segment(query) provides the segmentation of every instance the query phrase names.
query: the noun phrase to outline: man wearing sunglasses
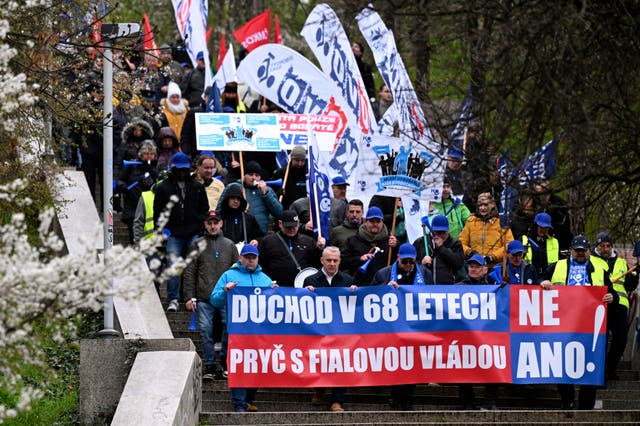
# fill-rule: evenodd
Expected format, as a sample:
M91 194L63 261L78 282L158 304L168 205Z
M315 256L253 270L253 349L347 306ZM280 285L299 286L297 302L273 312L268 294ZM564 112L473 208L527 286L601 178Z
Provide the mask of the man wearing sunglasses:
M431 272L424 266L420 264L416 264L417 253L415 247L409 243L404 243L399 247L397 259L392 265L380 269L375 275L373 279L372 285L382 285L386 284L391 285L397 289L401 285L418 285L433 284L433 278ZM413 406L412 402L415 388L415 384L408 384L406 385L396 385L391 387L391 393L389 402L392 409L399 409L403 411L413 411Z

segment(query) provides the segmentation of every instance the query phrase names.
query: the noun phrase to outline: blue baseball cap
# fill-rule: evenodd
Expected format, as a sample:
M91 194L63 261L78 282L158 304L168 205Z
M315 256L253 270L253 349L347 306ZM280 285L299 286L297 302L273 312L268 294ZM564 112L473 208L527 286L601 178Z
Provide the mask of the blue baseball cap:
M524 253L524 247L521 241L517 240L512 240L507 246L507 251L509 254L520 253Z
M534 218L534 222L539 226L552 229L552 221L551 217L548 213L544 212L539 212Z
M449 224L447 218L443 215L438 215L434 217L433 218L431 222L431 230L434 231L449 231Z
M473 262L475 262L482 266L486 266L486 262L484 257L483 256L479 254L475 254L467 261L468 263Z
M204 55L203 51L199 51L197 54L196 58L197 60L204 59Z
M399 258L403 259L406 258L411 258L415 259L417 255L417 252L415 248L412 244L408 243L404 243L399 247L398 254Z
M190 167L190 161L188 156L182 152L177 152L179 153L174 154L171 159L171 167L174 167L180 169L186 168L189 169Z
M341 176L337 176L332 179L332 186L336 186L343 185L349 186L350 184Z
M368 220L376 218L379 219L384 219L384 216L380 208L375 206L373 206L368 209L365 220Z
M253 245L249 244L245 244L242 249L240 253L241 256L252 255L259 256L259 252L257 247Z

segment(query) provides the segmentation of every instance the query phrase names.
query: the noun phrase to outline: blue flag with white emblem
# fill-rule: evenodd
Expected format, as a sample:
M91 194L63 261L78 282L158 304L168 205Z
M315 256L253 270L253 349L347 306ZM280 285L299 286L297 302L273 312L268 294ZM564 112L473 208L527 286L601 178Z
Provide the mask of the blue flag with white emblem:
M331 199L329 189L329 181L328 176L319 170L318 161L319 151L314 132L309 125L309 143L308 148L309 162L309 186L308 190L309 194L311 218L314 228L314 232L319 236L321 236L328 240L330 225L330 213Z

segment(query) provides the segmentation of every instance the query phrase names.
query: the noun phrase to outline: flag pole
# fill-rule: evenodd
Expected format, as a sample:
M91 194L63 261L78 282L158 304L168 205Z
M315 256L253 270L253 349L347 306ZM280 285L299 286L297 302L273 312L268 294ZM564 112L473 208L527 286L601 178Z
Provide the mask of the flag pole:
M246 201L246 192L244 182L244 173L243 156L243 152L239 150L239 159L241 178L241 185L243 197L244 197ZM234 155L232 152L232 162L234 158Z
M320 212L318 202L317 184L315 182L313 185L314 199L315 215L316 225L318 229L318 239L322 237L322 233L321 228L322 228L320 218Z
M394 208L393 213L392 226L389 237L391 237L395 232L397 214L398 202L398 197L395 197ZM388 267L391 263L392 252L391 247L388 247L388 256L387 265Z
M283 197L286 190L286 186L288 178L288 176L290 168L291 160L289 160L286 167L281 189L282 189L282 191L279 197L279 202L282 202Z

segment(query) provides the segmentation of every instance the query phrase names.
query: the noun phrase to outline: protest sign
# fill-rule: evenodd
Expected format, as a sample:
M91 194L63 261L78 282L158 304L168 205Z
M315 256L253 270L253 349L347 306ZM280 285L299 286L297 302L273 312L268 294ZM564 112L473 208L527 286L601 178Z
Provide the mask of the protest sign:
M605 308L601 301L606 287L556 287L549 291L536 286L495 286L491 285L421 286L402 286L397 290L390 286L361 287L352 292L349 288L298 289L281 287L270 289L236 288L228 294L228 328L229 332L228 365L230 387L299 387L374 386L414 383L549 383L602 384L604 377L604 354L606 346Z

